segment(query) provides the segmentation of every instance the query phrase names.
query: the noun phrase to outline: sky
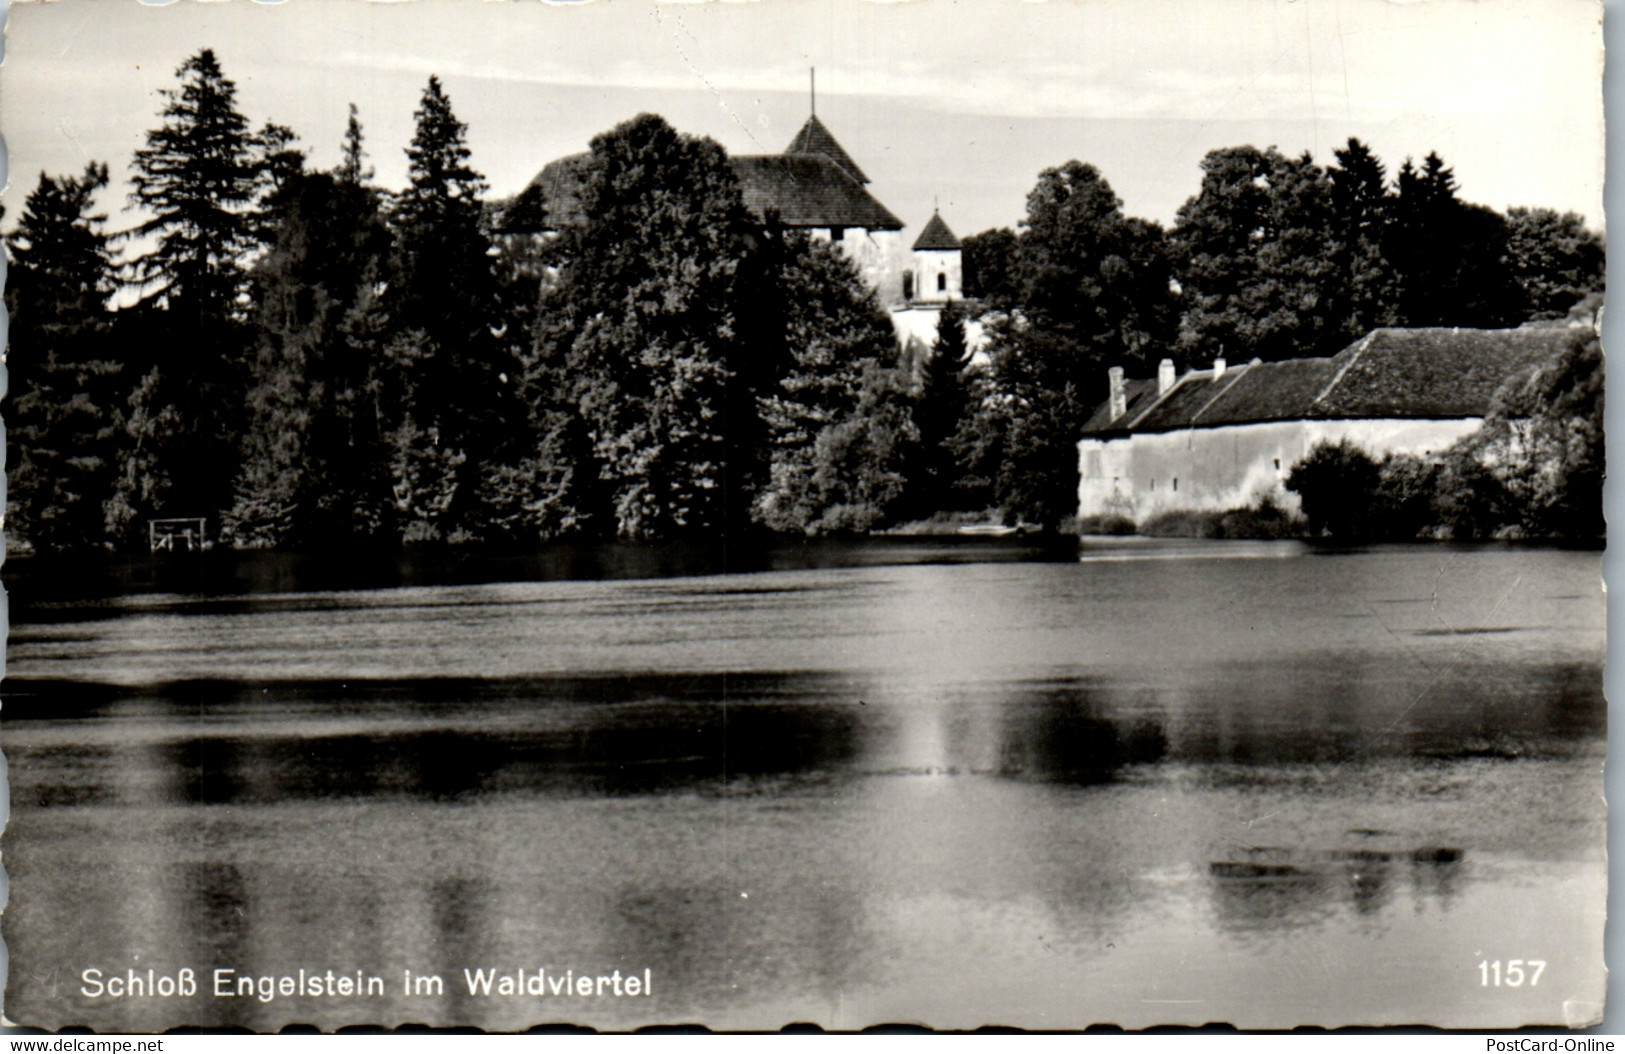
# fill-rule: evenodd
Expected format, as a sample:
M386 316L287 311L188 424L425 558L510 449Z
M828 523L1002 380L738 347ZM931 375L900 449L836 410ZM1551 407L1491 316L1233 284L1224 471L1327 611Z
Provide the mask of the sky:
M116 181L105 202L118 227L132 155L158 120L160 94L187 56L210 46L239 89L239 106L256 126L269 119L293 128L316 166L336 164L349 102L357 103L380 184L401 187L414 110L430 73L440 75L494 197L515 194L546 161L586 148L591 137L642 111L657 111L682 131L713 137L732 153L778 152L809 114L809 68L817 68L816 112L872 180L870 190L917 234L936 206L959 235L1018 223L1039 172L1075 158L1097 166L1132 214L1171 225L1181 204L1200 188L1200 160L1210 150L1247 143L1312 155L1325 165L1351 135L1365 140L1390 167L1437 150L1456 173L1462 197L1500 209L1525 204L1578 212L1602 227L1601 5L1588 0L788 0L709 2L490 0L177 0L162 6L131 0L38 0L11 4L0 84L0 120L10 157L9 216L41 172L78 172L88 160L107 161Z

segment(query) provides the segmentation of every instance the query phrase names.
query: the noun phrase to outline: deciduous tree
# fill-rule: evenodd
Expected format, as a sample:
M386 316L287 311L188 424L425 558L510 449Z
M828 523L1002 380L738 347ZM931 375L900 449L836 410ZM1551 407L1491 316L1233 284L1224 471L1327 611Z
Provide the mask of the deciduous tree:
M735 176L720 147L710 140L681 135L660 118L645 113L594 139L581 201L587 222L566 234L564 270L553 304L562 315L573 408L585 424L614 532L628 538L658 538L722 529L744 522L754 490L730 458L757 428L750 377L757 368L743 357L765 351L743 345L736 291L749 254L750 223ZM749 419L742 420L730 409L749 405Z
M236 543L301 547L373 538L383 524L382 507L390 498L383 466L388 457L379 434L382 351L370 341L353 341L345 323L366 307L391 246L374 191L329 172L291 176L280 192L275 211L279 219L275 240L254 272L256 350L248 399L243 462L228 523Z
M1560 318L1589 294L1602 291L1605 284L1605 253L1601 236L1585 228L1583 218L1574 212L1563 213L1541 208L1513 207L1507 213L1507 251L1513 277L1522 291L1530 318Z
M1016 243L1009 310L993 314L987 326L996 382L1009 413L997 486L998 497L1008 514L1055 526L1076 510L1076 465L1071 443L1105 391L1106 368L1111 364L1144 365L1168 345L1173 324L1170 264L1159 226L1125 216L1111 187L1092 166L1073 161L1042 173L1028 200L1027 217Z
M1179 340L1186 359L1203 362L1219 356L1244 361L1257 357L1269 361L1336 352L1345 337L1334 288L1339 282L1333 234L1332 182L1307 154L1291 159L1274 150L1244 146L1211 151L1204 159L1201 191L1181 207L1172 237L1178 257L1178 279L1185 303Z
M867 528L897 512L896 495L878 481L903 478L907 442L894 439L900 425L894 412L907 387L895 373L897 346L892 325L850 260L833 247L792 232L785 237L778 286L772 293L782 305L783 355L775 384L761 401L772 443L771 480L761 497L758 514L775 530L799 532Z

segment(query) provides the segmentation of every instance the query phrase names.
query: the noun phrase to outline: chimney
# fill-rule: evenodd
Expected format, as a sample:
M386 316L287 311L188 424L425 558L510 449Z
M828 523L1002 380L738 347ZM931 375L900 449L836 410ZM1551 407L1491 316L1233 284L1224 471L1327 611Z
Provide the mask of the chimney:
M1115 420L1123 416L1126 412L1126 395L1124 387L1124 372L1122 367L1114 366L1108 369L1110 419Z
M1215 358L1213 366L1213 375L1212 379L1216 382L1224 376L1226 369L1226 360L1223 356Z
M1159 364L1157 380L1157 392L1160 397L1174 385L1176 378L1175 366L1173 360L1164 357Z

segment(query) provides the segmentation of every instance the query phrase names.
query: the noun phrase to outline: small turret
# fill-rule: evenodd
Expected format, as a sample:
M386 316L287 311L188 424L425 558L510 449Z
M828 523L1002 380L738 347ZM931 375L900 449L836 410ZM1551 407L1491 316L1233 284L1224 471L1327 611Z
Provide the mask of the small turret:
M963 299L962 278L962 244L936 211L913 245L914 300L922 302L943 302Z

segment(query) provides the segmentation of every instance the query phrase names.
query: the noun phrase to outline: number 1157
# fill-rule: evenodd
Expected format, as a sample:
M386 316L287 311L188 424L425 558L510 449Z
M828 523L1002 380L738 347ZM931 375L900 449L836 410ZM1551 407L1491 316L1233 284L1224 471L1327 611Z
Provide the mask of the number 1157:
M1513 959L1506 962L1504 968L1501 960L1482 960L1478 965L1481 975L1481 986L1507 987L1521 987L1526 983L1532 987L1538 984L1546 965L1545 960L1531 960Z

